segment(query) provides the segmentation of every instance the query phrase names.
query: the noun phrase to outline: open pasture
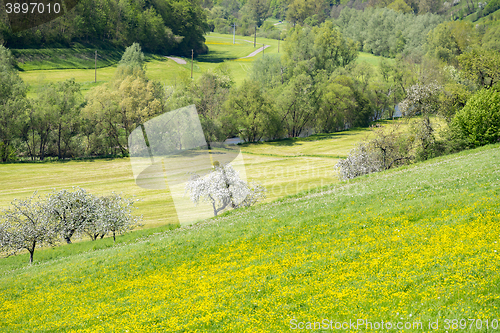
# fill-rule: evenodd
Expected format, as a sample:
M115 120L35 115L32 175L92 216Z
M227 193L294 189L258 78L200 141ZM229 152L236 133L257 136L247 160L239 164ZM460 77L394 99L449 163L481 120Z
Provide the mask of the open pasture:
M362 319L367 322L411 323L406 332L422 332L433 322L439 321L439 331L444 331L446 319L475 318L474 324L466 320L466 331L486 331L485 326L498 323L500 205L499 159L500 148L498 144L430 160L411 166L361 177L352 181L329 186L315 192L284 198L276 202L228 213L195 225L157 234L135 242L44 261L23 269L8 265L8 258L0 276L0 331L5 332L150 332L154 331L253 332L287 332L299 323L320 322L326 318L334 323ZM360 325L355 331L372 332L379 330Z

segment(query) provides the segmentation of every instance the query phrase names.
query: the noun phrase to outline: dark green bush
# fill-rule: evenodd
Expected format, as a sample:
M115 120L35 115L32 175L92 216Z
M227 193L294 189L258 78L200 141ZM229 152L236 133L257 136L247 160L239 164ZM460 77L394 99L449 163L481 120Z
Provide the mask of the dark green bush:
M465 107L456 114L452 122L452 127L466 138L471 147L475 147L500 141L500 85L496 84L495 86L489 89L483 89L475 93L468 101Z

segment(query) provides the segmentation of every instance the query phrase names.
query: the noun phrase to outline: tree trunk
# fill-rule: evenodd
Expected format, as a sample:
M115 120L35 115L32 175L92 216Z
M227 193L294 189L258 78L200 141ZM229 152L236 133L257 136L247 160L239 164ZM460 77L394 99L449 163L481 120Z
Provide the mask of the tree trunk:
M33 241L32 246L29 250L28 248L28 250L30 254L30 264L34 263L33 262L33 258L36 244L36 241Z
M214 216L217 216L217 210L215 205L215 201L212 202L214 212Z
M68 244L72 244L71 240L69 236L65 236L64 238L67 243Z
M61 151L61 140L62 130L62 126L63 125L59 124L58 131L58 138L57 142L58 150L58 159L60 160L62 156Z
M116 240L115 235L115 231L113 231L113 237L114 243Z

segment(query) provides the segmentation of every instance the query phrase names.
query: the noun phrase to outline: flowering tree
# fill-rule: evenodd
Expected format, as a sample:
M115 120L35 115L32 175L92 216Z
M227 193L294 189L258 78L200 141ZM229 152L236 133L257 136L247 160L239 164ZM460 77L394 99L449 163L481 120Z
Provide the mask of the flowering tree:
M265 197L265 188L259 184L253 182L250 186L240 178L236 170L229 164L223 165L215 165L213 171L203 177L194 174L186 186L186 192L190 192L191 199L196 206L201 200L212 204L215 217L220 212L229 207L234 208L245 207L253 205Z
M414 159L412 146L413 144L413 137L400 130L399 125L391 126L388 129L383 127L379 128L374 131L375 135L373 139L367 142L361 142L355 148L351 150L347 158L339 161L335 167L338 168L340 179L351 179L362 175L385 170L407 163Z
M109 196L106 196L99 198L100 202L100 222L101 232L105 234L109 232L113 233L113 240L116 241L116 233L120 234L133 229L138 225L142 217L133 216L131 213L135 200L124 198L117 194L113 193Z
M69 244L72 236L84 233L88 235L91 240L102 238L109 232L113 233L114 240L117 233L121 233L132 229L137 225L141 218L132 216L131 212L134 200L125 198L113 193L112 195L100 197L87 193L84 189L78 188L72 192L67 190L55 191L50 194L48 200L47 209L51 217L56 222L58 234Z
M413 124L413 130L416 139L419 143L419 155L425 159L429 157L429 152L435 144L434 129L429 117L432 114L437 113L440 103L439 99L442 88L438 83L435 82L427 84L415 84L408 89L406 98L400 103L403 115L407 116L422 115L422 120Z
M33 261L33 257L36 246L49 245L53 245L58 237L57 229L55 224L51 218L45 203L39 200L35 193L33 196L25 200L16 200L12 203L13 208L4 212L0 219L0 249L8 255L12 255L24 249L28 251L30 255L30 265Z
M408 88L406 97L400 104L402 112L405 116L422 115L427 116L437 112L439 105L439 94L443 88L435 82L427 84L416 84Z
M343 179L351 179L363 175L383 170L382 165L375 153L367 144L362 142L350 151L349 156L345 159L341 159L335 166L336 169L338 169L340 178Z
M58 231L62 238L69 244L71 243L71 238L76 234L82 231L85 223L89 224L91 221L96 219L95 201L92 195L86 192L84 189L76 188L76 190L72 192L67 190L53 191L49 196L47 202L47 209L51 216L56 222L58 227Z

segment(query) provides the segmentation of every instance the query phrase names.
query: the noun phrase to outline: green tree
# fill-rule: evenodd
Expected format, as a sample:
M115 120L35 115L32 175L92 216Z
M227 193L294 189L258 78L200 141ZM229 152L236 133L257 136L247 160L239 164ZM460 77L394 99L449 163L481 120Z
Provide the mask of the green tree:
M273 104L269 96L263 93L259 84L253 81L245 80L241 86L231 92L226 103L226 110L235 120L234 125L239 136L247 142L257 142L264 138L275 137L280 130L280 124L279 120L274 112Z
M277 98L277 108L284 127L289 137L299 137L303 131L314 127L318 108L319 92L312 78L305 74L299 74L291 79Z
M28 106L28 102L26 98L27 87L19 76L14 67L15 61L10 51L0 44L0 161L4 162L14 157L14 153L12 145L13 141L20 136L23 123L26 121L26 111Z
M347 125L348 114L357 107L356 100L352 91L349 87L343 85L337 82L331 82L326 86L322 92L320 102L318 117L316 126L319 132L331 132L344 130L348 124Z
M279 56L271 55L266 55L265 57L261 57L252 62L252 66L249 75L250 80L258 82L265 89L272 89L278 87L284 83L284 68L282 64L281 60Z
M491 87L500 81L500 60L500 56L497 52L480 48L475 48L458 57L458 60L464 73L467 78L477 83L481 87Z
M309 18L309 23L320 23L324 21L327 16L327 12L329 9L329 2L322 0L292 0L288 6L287 11L286 19L293 24L300 24L307 23Z
M428 33L426 47L428 55L439 59L448 63L456 64L456 57L463 53L473 44L477 41L477 35L472 22L466 21L453 21L442 23Z
M80 121L80 112L83 102L83 95L81 94L80 85L73 80L75 79L70 79L63 82L51 85L54 90L54 109L55 113L54 117L55 121L56 141L58 158L60 159L64 158L72 140L75 135L78 134L78 129Z
M452 122L452 127L461 133L468 141L470 146L475 147L490 143L494 143L500 141L500 84L488 89L482 89L474 94L468 101L465 107L456 114Z
M226 140L228 136L232 134L228 125L229 120L224 113L224 104L228 97L230 89L232 85L232 80L229 75L227 68L223 67L215 71L204 73L196 83L192 87L190 93L192 97L192 101L196 106L201 124L204 132L206 142L210 145L210 142L222 142Z
M269 1L267 0L248 0L245 5L246 8L241 10L246 10L248 11L251 18L259 28L263 23L265 19L269 16Z
M119 63L115 76L118 78L122 78L130 75L145 76L145 64L144 55L141 49L141 46L137 43L133 43L131 46L127 47Z
M128 155L128 137L135 128L153 117L166 111L164 103L165 95L161 84L147 79L144 68L144 56L138 44L134 44L126 49L115 75L115 80L95 88L88 93L86 106L82 111L83 118L88 122L95 124L97 133L105 133L107 144L118 147L122 155Z
M387 8L392 9L395 11L403 13L410 13L414 11L412 9L405 1L401 0L394 0L392 3L387 6Z
M357 45L351 40L345 37L335 28L331 22L325 22L319 27L314 28L297 26L291 31L287 37L282 60L287 70L287 77L296 76L301 73L306 73L313 76L320 71L324 71L327 74L332 73L336 68L347 65L356 59L357 55Z

